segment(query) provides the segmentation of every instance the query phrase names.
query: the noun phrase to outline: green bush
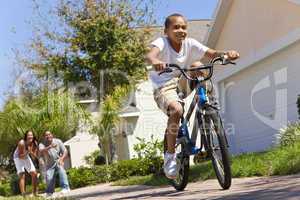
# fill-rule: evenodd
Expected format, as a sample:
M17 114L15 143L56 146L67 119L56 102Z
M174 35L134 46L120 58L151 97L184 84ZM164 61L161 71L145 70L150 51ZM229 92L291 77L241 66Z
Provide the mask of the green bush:
M101 155L100 150L96 150L89 155L84 157L85 162L89 165L91 166L96 165L103 165L105 164L105 160L104 156Z
M73 168L68 170L68 176L71 189L89 185L93 185L98 183L102 183L114 181L122 179L126 179L132 176L142 176L150 174L154 172L161 167L163 160L160 158L155 158L151 162L147 159L141 159L123 160L116 163L110 165L94 166L90 168L86 167L77 168Z
M140 143L134 145L134 149L137 154L138 158L139 159L143 160L145 165L149 167L148 169L151 173L160 174L162 173L162 169L163 161L161 155L163 151L163 142L158 140L159 139L154 139L153 135L151 135L151 140L147 141L143 138L141 138L137 137Z
M12 174L10 177L9 183L10 182L11 193L14 195L20 194L19 183L19 178L17 174ZM25 181L26 179L26 186L28 182L28 179L26 176Z
M1 183L4 185L5 189L7 189L6 187L10 188L9 189L9 192L6 194L12 195L16 195L20 194L19 183L19 178L17 174L11 174L7 181ZM30 177L30 175L26 173L26 175L25 179L26 183L25 188L27 192L32 191L31 175ZM41 176L38 183L38 191L44 191L46 188L46 184L41 182ZM4 191L0 189L0 195L2 195L1 192ZM5 196L4 194L3 196Z
M289 146L295 144L295 142L300 141L300 122L297 122L289 125L285 128L280 130L279 135L279 140L280 146Z
M134 147L134 149L138 156L138 158L143 159L141 158L150 159L155 158L160 156L163 151L163 142L158 140L157 138L155 141L153 135L151 135L151 140L149 141L147 141L143 138L136 137L139 142L139 144L135 144Z
M12 193L11 188L9 183L0 183L0 196L4 196L6 197L12 195Z

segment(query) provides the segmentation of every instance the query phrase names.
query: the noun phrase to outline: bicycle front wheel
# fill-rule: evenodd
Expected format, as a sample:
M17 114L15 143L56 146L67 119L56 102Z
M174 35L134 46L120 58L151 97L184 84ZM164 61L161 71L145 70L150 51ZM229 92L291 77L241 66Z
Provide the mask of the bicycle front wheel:
M214 111L213 112L206 116L205 117L205 125L207 133L207 139L209 154L212 161L212 164L216 174L218 181L220 185L223 189L229 189L231 185L231 181L232 177L231 176L230 157L229 155L227 142L224 129L222 123L221 119L218 113Z
M177 170L177 174L176 179L171 180L171 183L177 191L183 191L186 186L188 182L189 172L189 155L187 152L187 146L184 140L180 140L182 141L177 144L176 145L176 154Z

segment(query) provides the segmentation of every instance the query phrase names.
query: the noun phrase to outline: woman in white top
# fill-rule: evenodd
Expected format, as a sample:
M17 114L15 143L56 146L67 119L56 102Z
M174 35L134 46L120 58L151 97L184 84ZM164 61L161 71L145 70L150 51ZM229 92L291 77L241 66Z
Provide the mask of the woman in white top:
M21 139L18 143L18 145L14 152L14 161L17 171L17 173L19 177L19 185L20 191L22 195L25 195L25 169L31 175L33 187L33 191L32 191L34 195L37 195L37 174L36 169L30 157L30 156L37 157L38 155L38 144L36 139L34 136L33 132L29 130L28 132L27 130L24 136L24 139Z

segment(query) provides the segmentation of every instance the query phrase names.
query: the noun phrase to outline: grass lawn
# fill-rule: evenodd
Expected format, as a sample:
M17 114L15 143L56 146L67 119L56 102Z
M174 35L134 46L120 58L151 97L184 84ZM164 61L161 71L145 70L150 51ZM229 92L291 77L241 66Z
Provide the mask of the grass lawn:
M238 156L232 157L232 176L236 178L239 177L265 176L280 175L286 175L298 173L300 172L300 142L298 142L293 145L286 147L278 147L265 152L244 154ZM139 176L131 177L125 180L120 180L113 183L113 185L136 185L140 184L153 186L166 185L168 184L168 180L162 176L149 175L147 176ZM215 178L215 174L210 161L208 161L197 165L191 166L190 170L189 181L193 182Z

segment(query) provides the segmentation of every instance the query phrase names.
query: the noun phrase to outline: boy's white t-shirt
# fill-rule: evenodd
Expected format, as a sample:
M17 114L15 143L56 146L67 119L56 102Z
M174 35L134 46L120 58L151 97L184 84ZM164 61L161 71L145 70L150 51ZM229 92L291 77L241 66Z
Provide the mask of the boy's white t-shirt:
M151 43L151 45L159 48L160 52L158 56L158 59L165 63L172 64L176 64L183 68L187 68L191 66L194 62L199 61L203 57L205 53L209 48L200 43L196 40L192 38L186 38L183 42L180 52L178 53L172 48L167 38L168 37L160 37ZM153 84L154 89L158 88L164 85L168 81L175 77L179 77L180 73L179 71L175 71L171 73L164 73L160 75L158 71L150 71L149 75L151 80Z

